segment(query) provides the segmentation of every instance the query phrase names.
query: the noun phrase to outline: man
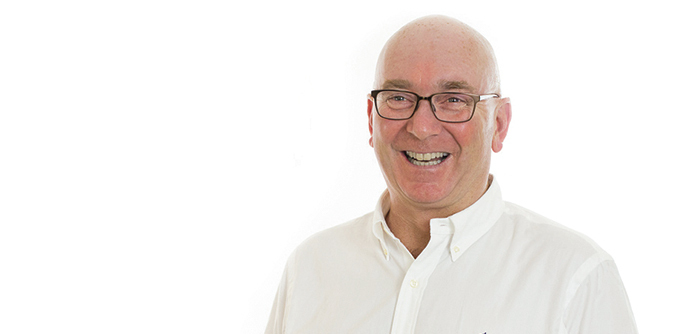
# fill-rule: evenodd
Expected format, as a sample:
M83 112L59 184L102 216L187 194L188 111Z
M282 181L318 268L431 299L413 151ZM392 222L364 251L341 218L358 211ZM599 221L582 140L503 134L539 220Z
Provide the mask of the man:
M502 201L498 184L489 173L490 153L501 151L511 118L511 106L508 98L501 96L496 60L488 41L477 32L459 21L441 16L429 16L409 23L392 36L382 51L377 66L374 88L368 98L370 144L374 149L388 187L372 213L312 236L290 256L272 312L266 333L636 333L636 327L624 288L611 257L587 238L518 206Z

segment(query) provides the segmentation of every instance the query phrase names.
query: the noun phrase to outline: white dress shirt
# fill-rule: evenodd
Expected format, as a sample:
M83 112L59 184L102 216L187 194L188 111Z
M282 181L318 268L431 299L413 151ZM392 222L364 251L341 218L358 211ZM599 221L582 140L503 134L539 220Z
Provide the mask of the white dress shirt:
M383 193L374 212L316 234L300 245L289 258L273 307L266 333L384 333L399 334L422 333L508 334L517 333L596 333L636 333L637 329L624 287L611 257L588 238L521 207L502 201L499 186L494 180L485 194L470 207L447 218L437 218L430 221L431 239L416 260L387 227L385 216L389 209L389 193Z

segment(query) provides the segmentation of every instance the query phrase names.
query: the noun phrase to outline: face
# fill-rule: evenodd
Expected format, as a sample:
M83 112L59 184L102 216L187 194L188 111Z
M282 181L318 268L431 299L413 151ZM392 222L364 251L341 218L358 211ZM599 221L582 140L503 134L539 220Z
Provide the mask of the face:
M427 101L421 101L412 119L398 121L384 119L376 114L371 97L368 101L368 112L371 138L370 143L374 149L389 189L392 202L399 201L412 206L430 209L443 209L456 212L470 205L484 193L487 184L491 150L498 151L505 136L510 115L508 99L490 99L479 102L473 118L467 123L445 123L436 119ZM488 89L495 89L490 81L488 58L481 53L473 51L479 46L459 41L464 35L451 35L444 32L430 34L405 35L389 42L377 68L376 89L400 89L412 91L424 96L446 91L458 91L475 94L494 93ZM507 109L507 115L498 118L498 109Z

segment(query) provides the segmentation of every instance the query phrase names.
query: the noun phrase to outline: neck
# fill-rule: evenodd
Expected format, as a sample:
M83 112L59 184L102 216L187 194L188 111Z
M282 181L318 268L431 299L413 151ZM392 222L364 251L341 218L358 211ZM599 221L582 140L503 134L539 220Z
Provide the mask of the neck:
M475 191L470 191L463 195L460 201L449 205L437 207L413 202L409 200L405 200L400 196L395 196L390 193L390 210L385 217L389 228L392 232L410 252L415 259L424 250L430 240L430 220L434 218L445 218L463 210L470 206L474 203L483 195L490 185L491 179L489 178L482 186L471 188Z

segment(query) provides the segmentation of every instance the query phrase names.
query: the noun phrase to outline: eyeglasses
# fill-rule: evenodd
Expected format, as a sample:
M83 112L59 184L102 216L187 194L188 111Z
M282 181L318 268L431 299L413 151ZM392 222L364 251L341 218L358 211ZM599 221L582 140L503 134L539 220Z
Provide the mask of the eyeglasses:
M375 90L371 91L371 95L374 101L376 111L380 117L392 120L403 120L410 119L415 113L421 100L428 100L433 113L438 120L449 123L457 123L468 122L473 116L478 102L489 98L499 98L501 95L493 93L491 94L480 95L452 92L446 92L438 93L425 97L409 91L386 89L388 90Z

